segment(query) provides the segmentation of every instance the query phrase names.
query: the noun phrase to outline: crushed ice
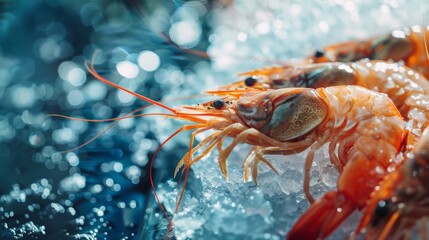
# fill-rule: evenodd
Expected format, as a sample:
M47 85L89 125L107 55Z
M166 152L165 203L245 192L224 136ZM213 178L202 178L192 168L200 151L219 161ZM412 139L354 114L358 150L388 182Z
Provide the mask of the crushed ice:
M206 84L210 90L229 81L233 81L238 73L275 64L279 65L286 60L310 55L317 48L340 41L358 38L363 38L387 32L394 29L421 23L421 18L427 9L423 1L394 2L378 1L307 1L244 1L236 0L231 7L217 11L217 15L213 24L213 33L210 37L211 45L208 50L213 60L212 68L219 72L212 73L219 82ZM267 157L279 172L278 176L261 163L258 179L259 186L255 186L252 182L245 183L243 177L242 160L246 157L239 153L249 151L247 146L238 146L228 160L229 180L224 180L217 164L217 152L191 167L195 177L188 186L179 211L173 218L175 236L179 239L207 239L221 236L226 239L283 239L296 220L309 206L303 193L303 168L306 152L286 157L282 156L271 156ZM318 198L328 191L335 189L338 173L334 166L330 164L326 146L316 154L311 175L311 191L314 197ZM177 196L180 191L168 182L159 187L163 202L170 214L174 212ZM343 237L355 227L359 214L355 212L331 238Z

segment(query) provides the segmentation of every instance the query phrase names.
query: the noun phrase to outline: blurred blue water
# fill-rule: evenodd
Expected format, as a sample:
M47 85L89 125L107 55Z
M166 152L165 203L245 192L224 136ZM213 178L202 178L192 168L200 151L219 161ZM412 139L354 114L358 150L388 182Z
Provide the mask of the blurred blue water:
M104 119L117 116L140 107L145 104L93 80L84 70L84 61L89 60L97 48L101 55L97 63L99 72L142 94L158 100L173 87L180 89L182 84L166 82L162 75L179 74L186 65L194 64L201 59L194 56L184 56L182 51L166 41L160 33L183 17L169 21L169 15L186 2L156 1L82 1L55 1L51 0L13 1L1 0L0 5L0 160L1 164L0 203L0 239L132 239L152 233L142 233L144 212L148 205L147 197L152 197L149 183L147 163L159 143L158 136L151 131L149 122L137 120L123 121L89 145L72 152L61 153L85 142L108 126L108 123L93 124L45 116L54 113L77 117ZM204 16L200 15L197 26L201 30L192 41L192 46L203 49L207 43L203 38L207 28L203 26ZM169 177L176 161L170 161L154 167L157 180ZM175 153L161 153L158 158L177 159L184 151L184 146L177 145ZM153 29L151 21L157 22L159 28ZM186 39L177 44L187 44Z

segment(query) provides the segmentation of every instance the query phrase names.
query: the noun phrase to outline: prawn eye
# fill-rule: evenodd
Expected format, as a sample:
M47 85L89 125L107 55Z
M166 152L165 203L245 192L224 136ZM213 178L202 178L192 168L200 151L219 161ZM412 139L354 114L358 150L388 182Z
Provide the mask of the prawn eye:
M223 108L224 104L224 101L219 99L212 102L214 103L212 105L214 108L219 110Z
M253 76L251 77L249 77L244 80L246 86L250 87L255 85L257 81L257 79Z
M375 209L374 210L374 217L372 220L372 225L375 226L384 218L389 214L389 210L390 202L389 200L382 200L380 201L379 201Z
M325 52L323 50L319 49L317 49L314 54L314 57L317 58L323 57L325 54Z

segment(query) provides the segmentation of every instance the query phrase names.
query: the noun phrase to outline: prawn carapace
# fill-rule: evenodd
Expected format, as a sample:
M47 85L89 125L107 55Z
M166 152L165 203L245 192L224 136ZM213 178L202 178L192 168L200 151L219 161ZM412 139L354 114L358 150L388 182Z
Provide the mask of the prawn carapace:
M427 61L426 50L427 45L424 39L429 37L429 26L421 26L415 25L415 26L395 30L387 34L365 40L358 40L334 44L315 51L316 52L305 61L309 63L334 62L352 62L367 58L373 60L382 60L386 61L391 60L396 62L403 61L405 65L421 73L427 77L429 77L429 62Z

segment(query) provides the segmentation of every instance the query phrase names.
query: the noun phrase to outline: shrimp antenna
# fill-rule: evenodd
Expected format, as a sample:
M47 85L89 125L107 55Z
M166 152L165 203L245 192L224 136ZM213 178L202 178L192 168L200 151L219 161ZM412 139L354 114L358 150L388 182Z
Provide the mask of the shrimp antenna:
M116 121L121 121L119 120L134 118L142 116L140 115L142 114L136 115L126 116L113 118L103 119L90 119L75 117L71 117L66 115L56 114L49 114L44 117L54 117L63 118L74 121L86 122L97 123L109 122Z
M147 107L151 107L150 106L147 106L140 108L128 113L121 117L115 118L97 120L80 118L66 116L64 115L54 114L50 114L45 117L58 117L65 118L71 120L87 122L103 122L114 121L114 122L90 139L82 144L74 148L58 152L59 153L63 153L72 152L77 150L91 143L112 128L122 120L125 119L134 118L144 116L161 116L166 115L166 117L173 116L168 114L158 113L142 114L127 116L129 115L142 110Z
M131 115L137 112L141 111L150 106L144 106L132 111L125 114L124 116L115 118L96 120L98 119L89 119L73 117L68 116L59 114L49 114L44 117L58 117L67 119L72 120L86 122L105 122L114 121L116 122L112 123L106 128L87 141L80 145L71 149L66 150L58 152L59 154L65 153L72 152L81 148L91 143L116 125L121 120L130 118L134 118L139 116L141 115Z
M131 1L131 5L132 5L137 9L139 14L142 18L142 19L150 29L161 37L164 41L180 51L205 59L215 59L217 56L209 56L207 52L205 51L187 48L185 48L177 44L165 33L158 29L154 29L154 28L151 24L147 22L148 15L144 8L138 2L134 0L135 1ZM258 57L252 56L251 61L255 60L262 63L274 64L285 65L294 65L294 63L290 63L289 61L285 61L281 59L274 59L266 57L262 58L263 57ZM234 58L241 60L249 61L249 56L238 55L234 55Z
M63 153L72 152L77 150L91 143L116 125L120 120L148 116L154 116L175 117L172 115L161 113L138 114L132 115L137 112L142 111L146 109L154 106L153 104L148 106L144 106L132 111L125 114L124 116L120 117L104 119L90 119L74 117L58 114L49 114L44 117L55 117L64 118L69 120L87 122L96 123L116 121L90 139L82 144L74 148L58 152L59 153ZM168 99L169 100L179 100L198 97L205 96L203 95L193 95L184 97Z
M104 83L121 90L130 94L138 98L154 105L156 105L173 113L176 114L177 112L176 110L165 105L159 102L139 94L130 90L110 81L98 74L95 69L93 64L96 53L94 53L93 58L90 62L85 62L85 67L87 70L89 72L97 79L103 82Z
M149 23L145 20L149 17L148 16L142 5L136 2L137 1L132 1L131 4L137 9L139 14L142 18L142 19L151 30L157 34L167 43L179 50L192 55L205 59L210 59L206 51L184 48L174 42L168 35L161 31L153 28L152 24Z
M221 96L234 97L238 99L238 98L243 95L250 92L254 93L257 92L263 92L263 90L261 90L253 88L242 88L240 89L226 89L212 90L204 91L208 94L223 97Z
M215 113L194 113L196 114L188 113L183 113L176 109L167 106L158 101L152 99L144 96L128 89L117 84L105 78L98 73L95 69L93 63L97 52L94 52L91 62L85 61L85 67L89 73L91 73L95 78L104 83L128 93L144 101L162 108L174 114L178 118L186 119L195 122L202 123L206 123L207 121L203 119L194 116L222 116L221 112L217 114Z
M169 223L167 234L173 228L173 224L164 207L156 191L155 185L153 179L153 165L156 157L158 153L165 144L174 137L181 132L206 127L209 125L209 121L199 117L202 116L222 116L222 113L215 113L187 112L181 112L177 109L171 108L157 101L139 94L110 81L98 74L94 67L94 59L97 53L95 52L90 62L85 62L85 67L89 73L90 73L97 79L106 84L126 92L140 99L149 103L160 107L172 113L170 114L161 113L145 114L141 114L146 116L151 115L162 116L185 120L189 121L194 122L194 124L188 125L183 126L178 129L159 145L151 159L149 167L151 169L149 174L151 187L154 194L156 200L161 210ZM184 194L184 189L188 180L189 168L192 163L191 160L191 155L189 155L185 162L185 166L187 167L185 179L178 203L176 206L176 211L177 213L178 206ZM189 152L192 153L193 149L193 136L190 142L190 148Z
M156 191L156 190L153 179L153 166L155 159L157 155L164 145L174 137L181 132L190 130L198 128L201 128L202 124L194 124L192 125L185 125L178 129L165 140L161 143L155 151L151 159L149 169L150 167L150 171L149 174L151 187L157 202L161 210L169 223L169 225L168 232L169 232L173 225L171 220L168 215L160 200ZM183 190L180 197L180 199L181 199L183 195ZM184 187L186 186L186 182L184 182ZM177 205L176 207L176 212L177 210ZM192 149L189 150L192 152ZM187 181L187 177L188 173L186 176Z

